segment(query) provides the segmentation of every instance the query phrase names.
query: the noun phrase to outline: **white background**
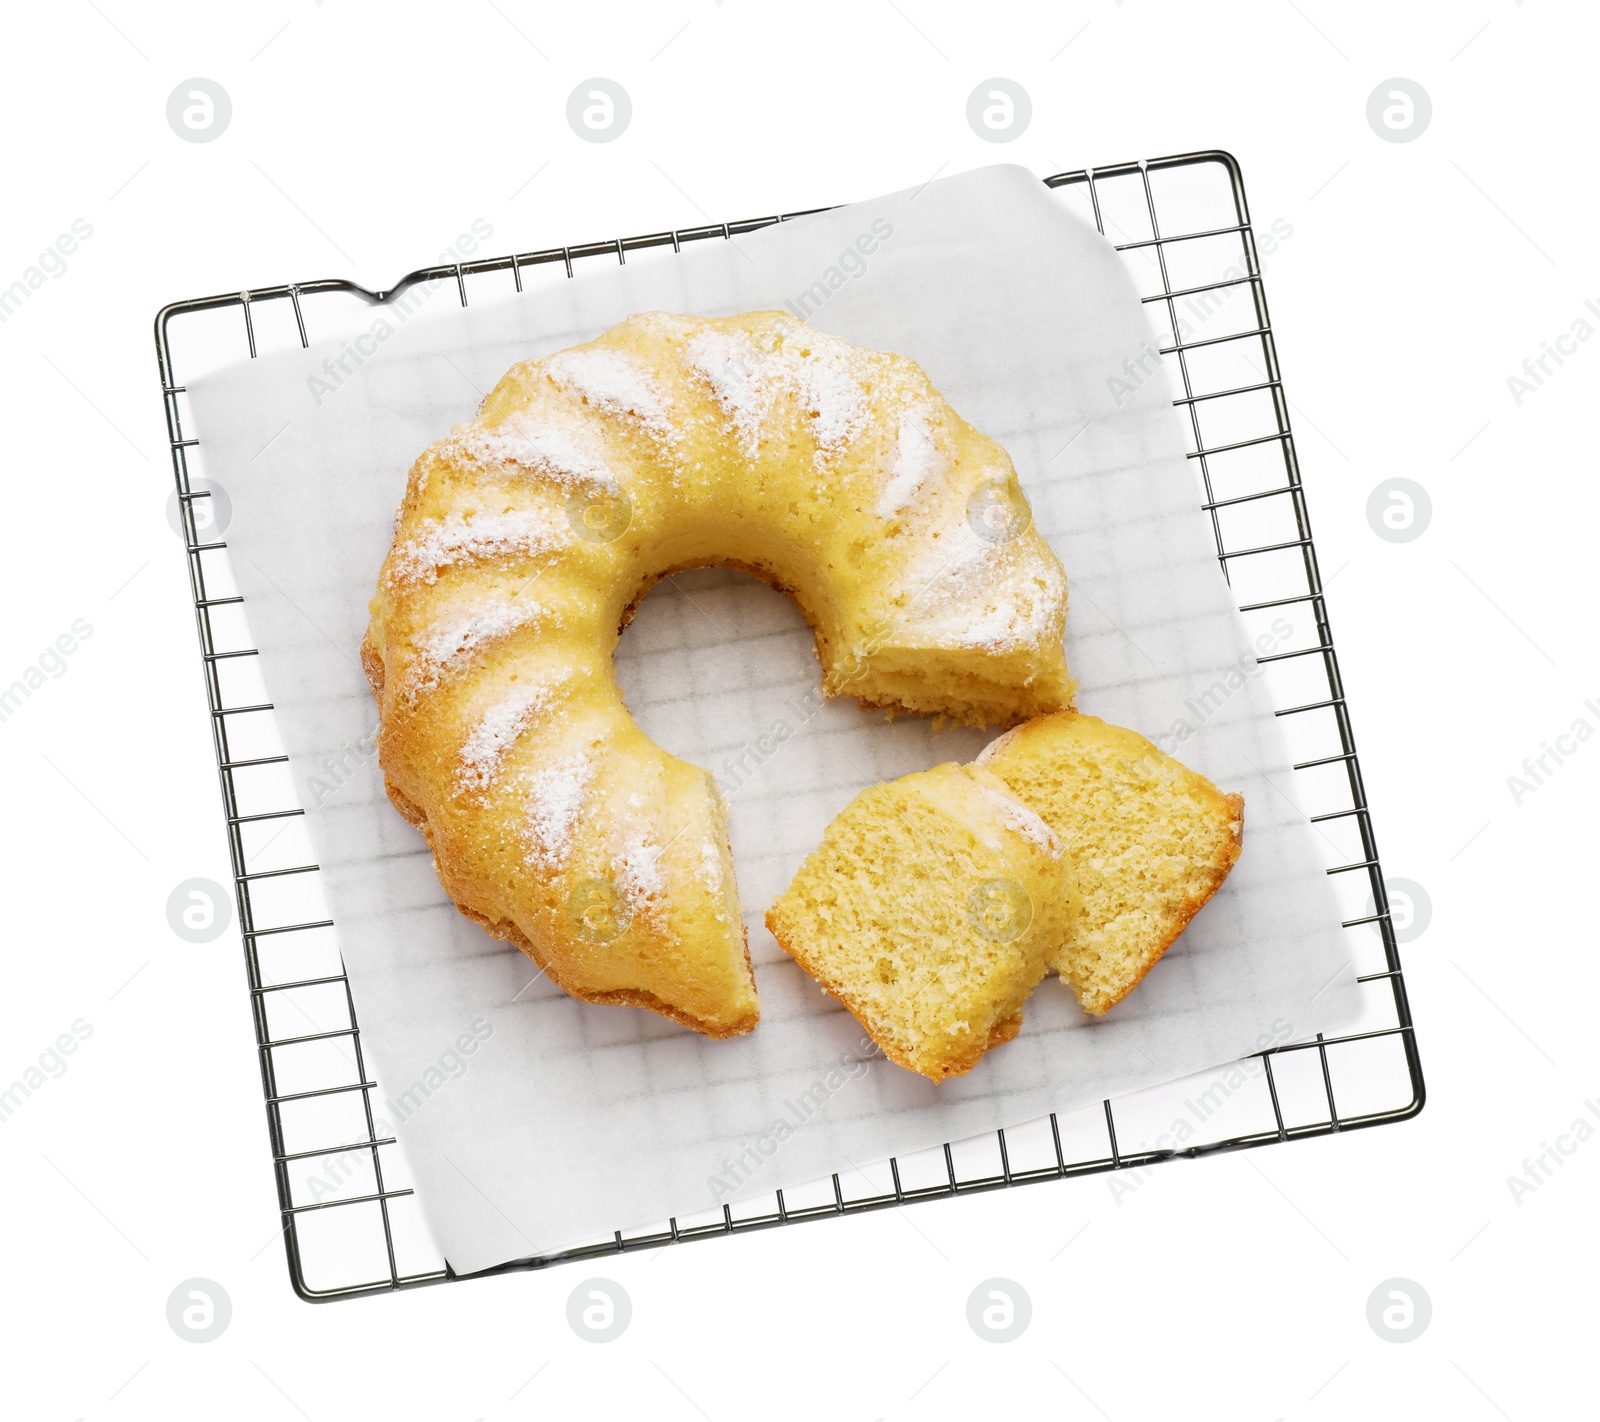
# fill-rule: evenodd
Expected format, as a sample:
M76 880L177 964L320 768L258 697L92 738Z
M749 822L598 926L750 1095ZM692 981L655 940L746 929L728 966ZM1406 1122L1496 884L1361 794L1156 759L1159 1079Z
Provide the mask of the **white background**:
M9 684L79 617L94 633L0 730L11 979L0 1000L0 1078L10 1081L80 1017L93 1035L1 1128L7 1264L3 1407L15 1417L498 1418L552 1415L952 1417L1029 1403L1072 1418L1261 1418L1568 1415L1586 1408L1600 1139L1586 1142L1519 1204L1506 1182L1600 1097L1590 899L1595 740L1517 805L1506 779L1600 696L1591 625L1594 349L1586 345L1518 405L1506 379L1600 300L1591 262L1594 15L1561 4L1069 4L1051 11L904 2L542 7L515 0L404 9L342 4L150 7L100 0L9 13L4 111L10 200L0 244L0 288L81 217L94 234L0 326L9 441L0 683ZM1387 872L1425 886L1433 917L1404 953L1431 1102L1413 1123L1156 1170L1119 1203L1104 1176L606 1261L634 1302L629 1330L605 1346L575 1336L565 1306L586 1265L312 1309L286 1283L237 935L191 946L167 927L166 896L184 878L228 878L182 552L164 517L170 483L149 319L165 300L323 274L383 287L486 218L499 252L850 200L1003 158L1051 171L1205 147L1230 148L1243 163L1257 225L1293 228L1267 263L1268 287L1348 693ZM566 95L594 74L626 87L635 116L616 143L584 144L565 123ZM181 1341L165 1320L168 1293L194 1275L219 1281L233 1301L232 1325L211 1344ZM1014 143L982 143L964 117L973 86L1001 74L1030 92L1034 119ZM192 75L221 83L235 112L216 142L182 143L165 122L167 95ZM1367 95L1394 75L1426 87L1434 119L1414 143L1383 143L1366 123ZM1033 1322L1015 1343L985 1343L966 1324L967 1294L996 1275L1029 1291ZM1433 523L1410 544L1381 541L1365 518L1368 494L1396 474L1430 491ZM1380 1340L1366 1320L1368 1294L1397 1275L1427 1290L1433 1323L1414 1343Z

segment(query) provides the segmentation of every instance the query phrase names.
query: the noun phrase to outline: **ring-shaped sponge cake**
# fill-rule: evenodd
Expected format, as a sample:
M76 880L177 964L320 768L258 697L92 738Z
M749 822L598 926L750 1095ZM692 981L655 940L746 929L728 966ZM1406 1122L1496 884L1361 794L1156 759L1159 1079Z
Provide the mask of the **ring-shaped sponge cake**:
M826 693L854 695L866 707L1006 726L1071 705L1073 685L1063 659L1066 578L1036 528L1005 450L959 418L910 358L852 346L782 314L767 311L713 320L654 313L630 318L590 343L513 367L484 401L476 420L427 450L413 466L373 603L362 657L380 707L379 758L394 805L427 835L443 887L465 914L521 948L574 998L645 1007L712 1037L747 1033L760 1016L728 847L726 805L711 775L649 741L625 708L611 663L619 632L652 584L672 572L712 564L749 570L792 596L813 629Z

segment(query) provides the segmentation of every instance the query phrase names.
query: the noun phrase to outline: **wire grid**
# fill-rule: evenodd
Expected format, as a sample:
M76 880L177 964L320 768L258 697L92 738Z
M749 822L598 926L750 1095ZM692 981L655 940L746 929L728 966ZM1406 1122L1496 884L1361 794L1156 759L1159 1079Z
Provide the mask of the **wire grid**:
M499 1273L1043 1181L1137 1167L1408 1119L1422 1110L1424 1086L1396 939L1328 617L1263 285L1259 251L1237 162L1227 153L1211 151L1051 175L1046 186L1086 205L1100 232L1129 239L1113 243L1126 260L1152 258L1160 288L1141 298L1169 320L1171 340L1159 342L1162 357L1175 357L1182 394L1173 403L1185 411L1221 566L1232 582L1242 562L1289 554L1296 568L1291 592L1240 604L1244 614L1305 605L1313 614L1317 636L1311 646L1259 656L1262 665L1304 658L1326 673L1326 694L1276 712L1286 718L1332 713L1340 750L1295 763L1296 774L1330 769L1343 774L1349 805L1311 817L1315 824L1345 820L1358 834L1358 857L1327 872L1367 876L1369 912L1344 921L1345 930L1377 929L1385 967L1357 979L1391 998L1394 1024L1326 1039L1277 1045L1257 1053L1270 1099L1272 1124L1205 1142L1174 1147L1120 1149L1113 1101L1103 1101L1104 1147L1064 1150L1062 1123L1049 1116L1050 1161L1014 1168L1005 1130L996 1133L998 1168L966 1172L972 1152L942 1146L943 1178L924 1185L902 1181L903 1161L889 1160L889 1188L857 1195L832 1176L832 1199L796 1206L777 1190L770 1209L681 1222L553 1254L508 1263L485 1273ZM419 269L381 293L339 279L270 287L168 305L155 319L157 353L222 794L288 1266L295 1291L308 1302L341 1299L456 1279L449 1266L410 1270L398 1264L394 1213L414 1191L385 1184L382 1148L397 1142L376 1135L372 1093L379 1088L365 1067L351 986L342 972L287 981L266 981L258 948L264 937L332 928L332 920L258 927L251 887L264 879L318 873L315 863L277 869L252 868L246 825L304 815L300 806L242 815L237 773L253 767L287 763L287 755L234 757L229 744L239 718L272 716L272 704L227 705L221 667L227 661L259 655L253 647L221 647L213 613L244 599L210 591L220 581L206 559L226 548L225 541L202 541L194 505L211 491L191 486L189 452L200 443L184 429L169 335L175 319L238 306L250 357L257 356L254 304L288 300L302 347L309 346L304 300L337 292L382 306L421 282L451 283L466 306L467 276L509 270L520 293L524 270L562 264L569 278L582 262L716 238L729 239L806 213L795 213ZM308 1211L377 1210L387 1258L386 1276L315 1286L307 1277L303 1230ZM1341 1115L1333 1086L1337 1048L1392 1038L1403 1050L1404 1078L1397 1103ZM1203 173L1207 164L1223 175L1229 220L1196 230L1163 232L1152 176ZM286 1151L283 1107L293 1101L358 1094L365 1136L307 1150ZM346 1039L354 1053L356 1081L280 1092L274 1050L329 1039ZM374 1189L348 1198L296 1205L289 1170L297 1162L347 1156L370 1153ZM267 999L305 987L341 991L350 1025L331 1031L273 1037ZM1217 281L1175 286L1171 269L1181 246L1216 239L1237 240L1243 253L1243 270ZM1251 321L1245 328L1191 339L1181 307L1231 288L1248 289ZM1264 397L1270 409L1270 429L1207 445L1202 409L1242 397ZM1326 1119L1303 1120L1284 1110L1279 1078L1296 1054L1315 1052ZM1287 506L1295 536L1231 548L1227 510L1264 503ZM1241 450L1272 451L1276 483L1219 498L1217 461ZM1222 345L1260 355L1262 378L1211 390L1196 365ZM1104 201L1113 187L1125 196L1131 185L1140 194L1149 236L1128 233Z

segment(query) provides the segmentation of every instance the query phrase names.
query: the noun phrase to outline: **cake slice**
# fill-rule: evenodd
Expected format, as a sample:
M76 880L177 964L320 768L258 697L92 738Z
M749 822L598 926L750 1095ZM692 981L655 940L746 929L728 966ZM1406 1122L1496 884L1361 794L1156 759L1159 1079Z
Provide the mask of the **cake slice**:
M1082 904L1066 934L1050 946L1050 964L1089 1014L1103 1015L1134 988L1225 880L1241 852L1244 802L1240 795L1225 793L1135 732L1075 711L1038 717L1004 734L984 750L975 763L1001 779L1012 794L1040 816L1060 836Z
M1066 936L1074 903L1059 842L1043 820L1007 793L1001 781L983 770L951 763L866 788L837 816L765 920L782 947L831 994L848 1008L891 1060L936 1082L969 1071L989 1049L1014 1038L1022 1023L1022 1003L1046 972L1046 952Z

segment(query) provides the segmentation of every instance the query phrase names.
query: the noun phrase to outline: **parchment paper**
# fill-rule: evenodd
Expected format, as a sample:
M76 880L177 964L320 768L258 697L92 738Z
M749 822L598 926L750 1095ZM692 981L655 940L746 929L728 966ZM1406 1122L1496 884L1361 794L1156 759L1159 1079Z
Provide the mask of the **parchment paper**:
M461 1273L640 1226L1177 1078L1254 1051L1285 1020L1297 1038L1347 1022L1356 1004L1334 901L1307 823L1283 793L1289 761L1217 560L1164 372L1130 391L1107 380L1150 343L1149 326L1118 256L1023 168L987 168L752 234L448 312L375 309L366 341L336 341L231 367L189 385L207 473L232 495L231 555L302 796L368 1049L395 1117L432 1230ZM988 736L872 717L847 702L819 706L811 635L783 597L734 573L687 574L653 592L622 642L617 665L628 703L649 735L717 775L732 802L732 843L764 1016L753 1036L714 1043L639 1010L576 1004L458 913L440 889L422 839L390 808L368 751L377 713L355 658L407 469L418 452L462 420L511 363L588 339L636 310L722 314L792 304L844 339L913 356L966 419L1004 443L1072 587L1066 650L1083 709L1140 730L1247 801L1245 854L1224 888L1129 1000L1096 1023L1051 979L1032 997L1021 1036L964 1077L936 1086L863 1050L862 1029L778 950L762 916L836 812L866 783L978 752ZM480 1022L470 1058L452 1050ZM330 757L342 766L336 794L327 793Z

